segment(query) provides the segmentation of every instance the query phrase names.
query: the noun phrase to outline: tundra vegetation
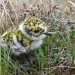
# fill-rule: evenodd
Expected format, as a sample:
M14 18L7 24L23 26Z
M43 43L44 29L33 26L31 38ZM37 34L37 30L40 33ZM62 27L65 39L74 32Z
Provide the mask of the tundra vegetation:
M0 47L0 75L74 75L75 73L75 0L0 0L0 36L7 30L12 27L16 27L23 21L28 17L35 17L43 20L46 24L49 32L53 32L56 33L51 36L47 36L44 40L44 42L42 46L38 49L34 51L32 51L26 54L23 54L19 56L15 56L10 54L10 50L8 48L4 47Z

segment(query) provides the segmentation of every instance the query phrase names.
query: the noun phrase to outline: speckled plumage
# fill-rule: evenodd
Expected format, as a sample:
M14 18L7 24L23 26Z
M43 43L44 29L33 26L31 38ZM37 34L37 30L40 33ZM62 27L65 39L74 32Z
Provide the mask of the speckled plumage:
M20 55L19 54L28 52L29 50L33 50L41 46L43 42L43 38L47 37L46 36L44 33L47 31L47 27L45 23L41 20L36 18L29 18L31 19L27 19L27 20L22 22L19 26L17 29L17 27L13 28L11 28L4 33L1 37L1 41L0 42L1 46L4 46L2 47L6 46L10 46L10 50L11 49L13 50L9 51L16 55Z

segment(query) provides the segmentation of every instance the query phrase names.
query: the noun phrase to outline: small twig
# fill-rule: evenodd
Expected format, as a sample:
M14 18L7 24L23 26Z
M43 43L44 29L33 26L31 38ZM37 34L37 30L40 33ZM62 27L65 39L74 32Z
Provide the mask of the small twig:
M4 6L3 3L0 4L2 4L5 11L7 15L8 15L11 22L13 26L15 26L10 17L10 16L5 7L7 4L7 2Z
M74 6L75 8L75 4L71 1L67 1Z
M15 13L17 20L18 22L18 16L10 0L9 1Z

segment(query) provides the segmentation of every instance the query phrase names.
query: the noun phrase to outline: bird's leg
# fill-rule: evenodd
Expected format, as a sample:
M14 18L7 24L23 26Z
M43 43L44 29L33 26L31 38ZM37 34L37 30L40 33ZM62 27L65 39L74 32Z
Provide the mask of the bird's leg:
M15 71L15 75L20 75L20 67L18 63L17 69Z

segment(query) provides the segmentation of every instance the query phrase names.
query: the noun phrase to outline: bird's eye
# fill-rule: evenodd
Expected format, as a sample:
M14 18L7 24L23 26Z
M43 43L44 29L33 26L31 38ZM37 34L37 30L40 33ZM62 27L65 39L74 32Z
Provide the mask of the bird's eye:
M38 30L34 32L36 33L40 32L38 31Z

